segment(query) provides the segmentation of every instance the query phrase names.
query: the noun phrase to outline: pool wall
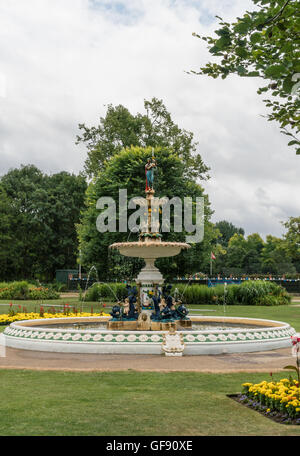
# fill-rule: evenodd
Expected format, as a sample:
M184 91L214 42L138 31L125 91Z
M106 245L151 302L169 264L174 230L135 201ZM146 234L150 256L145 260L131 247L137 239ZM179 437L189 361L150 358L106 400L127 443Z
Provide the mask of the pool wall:
M98 330L92 329L73 329L43 328L43 325L70 323L107 321L110 317L86 317L84 318L61 318L30 320L12 323L4 332L6 346L18 349L66 353L130 354L162 354L162 348L163 338L167 331L114 331L103 329ZM195 322L207 323L212 322L254 325L255 329L231 329L223 330L215 329L207 330L179 331L183 336L185 346L183 355L217 354L251 352L256 352L291 347L291 337L297 332L288 323L268 320L232 317L204 317L194 316L190 319Z

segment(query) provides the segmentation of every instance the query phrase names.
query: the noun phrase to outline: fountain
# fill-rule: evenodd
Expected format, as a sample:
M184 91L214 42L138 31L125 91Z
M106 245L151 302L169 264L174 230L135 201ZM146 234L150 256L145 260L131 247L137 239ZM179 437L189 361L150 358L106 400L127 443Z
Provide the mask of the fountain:
M127 285L128 297L123 304L119 302L113 306L110 317L85 317L42 319L12 323L4 332L7 347L54 352L76 353L159 354L164 353L168 356L193 355L264 351L290 346L290 338L297 332L289 324L278 321L225 316L226 310L226 285L224 288L223 317L188 316L189 312L178 298L178 289L175 293L176 299L171 294L172 286L164 283L164 278L155 264L155 259L178 255L182 250L190 248L189 244L177 242L164 242L159 231L159 221L155 224L151 223L152 205L155 192L153 185L153 170L157 165L154 159L149 159L146 165L146 199L141 199L145 206L146 222L139 233L138 241L115 243L109 247L117 250L126 257L136 257L144 259L145 265L136 278L134 286Z
M122 318L122 314L120 311L118 316L114 312L112 321L107 324L109 329L153 330L166 330L171 322L174 328L190 326L191 321L188 319L186 310L182 315L183 308L181 304L181 310L175 309L176 303L170 294L170 287L163 286L164 282L163 276L155 265L155 259L174 256L179 254L181 250L190 248L189 244L177 242L162 242L162 236L159 231L159 221L153 223L152 216L152 212L155 206L153 202L155 191L153 187L153 169L157 167L156 159L149 159L145 167L146 177L145 199L140 198L138 201L145 210L146 222L143 226L139 234L139 240L135 242L113 243L109 249L117 249L121 255L128 257L136 257L141 258L145 261L145 265L135 280L137 286L136 297L137 307L136 318L126 319Z

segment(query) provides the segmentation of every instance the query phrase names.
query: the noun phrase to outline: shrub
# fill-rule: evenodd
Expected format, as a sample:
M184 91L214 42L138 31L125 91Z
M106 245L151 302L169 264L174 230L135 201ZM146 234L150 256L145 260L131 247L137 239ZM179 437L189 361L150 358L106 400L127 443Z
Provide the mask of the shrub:
M109 301L114 302L118 300L124 300L128 295L126 285L121 283L95 283L88 289L85 295L82 299L89 302L93 302L99 301L105 299Z
M285 289L273 282L267 281L247 281L238 286L234 289L233 298L237 304L244 305L269 305L288 304L290 301L290 297Z
M226 305L264 305L268 306L275 305L287 305L291 300L290 296L284 288L274 282L268 281L247 281L240 284L230 284L225 287L222 283L213 287L209 287L205 285L192 284L194 285L177 284L173 285L171 293L174 297L176 288L178 297L184 303L188 305L195 304L201 305L218 304L223 305L225 300ZM124 300L127 296L127 292L126 285L121 283L94 283L87 291L84 300L88 302L104 300L112 302Z
M173 287L172 291L173 295L176 288L179 290L179 299L180 299L187 304L224 304L224 298L227 305L284 305L289 303L291 299L290 296L284 288L274 282L266 281L248 281L241 284L231 284L226 286L226 293L224 285L220 284L214 287L208 287L204 285L192 285L188 286L181 284Z
M19 300L28 300L51 299L59 299L59 294L55 290L43 287L37 287L25 281L18 281L20 282L4 283L0 283L0 299Z

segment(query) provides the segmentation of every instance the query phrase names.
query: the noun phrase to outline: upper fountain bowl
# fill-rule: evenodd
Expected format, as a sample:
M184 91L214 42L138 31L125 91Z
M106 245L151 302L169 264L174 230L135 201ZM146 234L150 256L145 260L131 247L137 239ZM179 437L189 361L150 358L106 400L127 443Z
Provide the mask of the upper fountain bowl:
M116 249L123 255L129 257L137 257L141 258L154 259L164 257L170 257L179 254L181 250L190 248L189 244L177 242L164 242L144 241L135 242L115 243L110 246L111 249Z

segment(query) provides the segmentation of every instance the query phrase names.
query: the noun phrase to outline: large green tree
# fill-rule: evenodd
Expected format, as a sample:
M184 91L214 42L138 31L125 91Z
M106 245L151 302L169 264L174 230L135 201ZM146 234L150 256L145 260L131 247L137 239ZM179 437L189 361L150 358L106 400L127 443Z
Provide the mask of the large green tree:
M16 226L15 214L11 202L4 189L0 183L0 280L3 280L8 277L12 277L17 267L18 261L18 239L15 238L14 233Z
M108 105L105 117L101 117L98 126L92 127L88 127L84 124L79 124L79 128L83 134L77 136L77 144L82 143L86 145L87 149L87 157L84 167L86 173L90 178L98 175L98 172L103 170L106 164L114 155L119 153L124 148L133 146L148 147L167 147L171 150L183 161L184 165L183 174L187 176L199 179L207 179L209 169L204 163L199 152L197 150L197 142L194 141L193 133L179 127L173 120L162 100L155 98L144 101L145 113L132 114L127 108L121 105L116 106Z
M128 200L137 196L144 196L145 180L145 172L144 167L152 148L130 147L114 155L104 168L90 184L87 190L85 209L82 214L82 222L78 229L83 264L87 269L92 266L96 266L100 280L108 279L135 278L143 263L140 259L129 259L109 250L109 245L116 242L137 240L137 234L126 232L111 232L101 233L97 230L96 221L100 211L96 207L97 200L101 197L106 196L112 197L116 202L117 220L119 220L119 189L127 189ZM211 212L207 196L202 187L189 177L184 174L185 164L171 148L155 148L155 154L158 164L157 173L155 177L155 196L172 198L176 196L182 200L185 196L192 197L194 202L199 197L204 197L205 203L205 211L204 241L193 245L187 252L183 252L179 255L171 258L164 258L157 260L158 267L167 278L199 271L209 256L211 242L217 234L210 220ZM171 232L163 233L163 239L169 241L185 241L186 232L175 233L171 226ZM134 210L128 210L129 217Z
M290 217L287 221L283 223L283 224L287 230L283 237L285 241L285 245L288 253L289 254L296 269L300 272L300 217Z
M292 259L284 239L278 238L271 235L267 235L265 244L262 250L261 255L262 270L266 273L270 273L282 275L285 274L292 274L296 273L296 269L292 262Z
M227 246L230 239L235 233L244 235L245 233L243 228L239 228L232 224L232 223L225 220L223 220L216 223L215 226L220 232L220 236L218 239L218 243L219 243L223 246Z
M299 94L300 84L300 0L252 0L256 8L251 11L247 11L231 23L224 21L221 17L217 16L220 21L214 37L194 35L204 40L208 45L209 51L215 59L193 73L210 76L216 78L220 76L224 79L233 74L243 77L258 77L263 81L263 85L258 89L258 94L265 94L264 102L270 110L267 116L268 120L278 122L282 132L291 137L288 145L296 147L296 154L300 154L300 140L299 136L300 124L300 98Z
M55 276L55 270L62 268L75 268L78 252L78 243L75 225L79 222L80 212L82 208L87 184L83 176L72 175L66 172L49 175L43 173L33 165L27 165L10 171L0 179L0 183L6 194L5 206L7 211L5 216L10 217L10 223L6 230L6 236L14 241L10 243L11 249L7 252L8 258L14 258L13 267L2 263L1 275L3 279L28 278L36 277L42 280L52 280ZM2 237L5 232L4 228L0 227Z

